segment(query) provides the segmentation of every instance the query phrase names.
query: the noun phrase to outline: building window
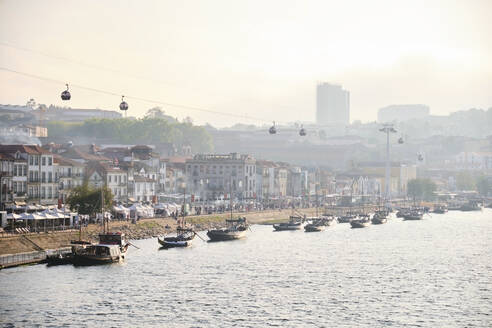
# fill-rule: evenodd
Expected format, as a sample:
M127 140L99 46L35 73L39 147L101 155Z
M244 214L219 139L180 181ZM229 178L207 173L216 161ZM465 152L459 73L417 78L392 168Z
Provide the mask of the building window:
M37 165L35 166L39 165L39 157L37 156L35 156L34 161L34 165Z
M42 166L46 166L46 157L42 157Z
M52 172L49 172L48 175L48 182L51 183L52 181Z
M29 165L34 165L33 158L33 156L29 156Z
M48 165L51 166L52 166L52 157L48 157Z
M108 182L111 183L112 182L112 178L111 175L108 175Z
M43 183L46 182L46 173L44 172L42 172L42 181Z

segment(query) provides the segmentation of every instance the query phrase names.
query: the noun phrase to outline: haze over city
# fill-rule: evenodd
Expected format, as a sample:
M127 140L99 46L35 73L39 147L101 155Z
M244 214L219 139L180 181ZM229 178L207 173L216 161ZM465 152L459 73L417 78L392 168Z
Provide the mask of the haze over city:
M374 121L379 108L392 104L419 103L428 105L432 115L445 115L454 111L475 108L489 108L492 103L492 43L490 43L492 1L225 1L138 1L42 1L0 1L0 67L72 84L142 98L259 118L251 120L205 113L189 109L162 105L167 114L181 119L189 115L197 124L210 123L215 126L231 125L237 122L259 124L275 120L287 122L296 121L315 122L316 83L322 81L340 84L350 92L350 120ZM58 96L65 85L36 79L0 70L0 104L24 104L32 96L38 103L64 105ZM76 108L97 108L117 110L121 98L74 87L70 106ZM140 117L155 104L129 98L130 115Z

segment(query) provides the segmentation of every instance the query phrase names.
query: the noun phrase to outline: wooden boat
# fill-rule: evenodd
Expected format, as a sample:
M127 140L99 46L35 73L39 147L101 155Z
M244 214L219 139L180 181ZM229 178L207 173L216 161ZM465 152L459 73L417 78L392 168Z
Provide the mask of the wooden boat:
M337 224L338 222L337 218L335 216L327 215L323 215L321 218L322 224L325 226L331 226Z
M449 211L448 210L448 209L446 205L435 205L433 211L431 212L438 214L444 214Z
M304 227L305 232L317 232L324 231L327 225L329 225L326 220L329 218L320 217L317 217L313 218L307 218L307 220L311 222L307 224Z
M478 211L482 210L482 209L479 203L475 201L471 201L466 204L463 204L460 208L461 211Z
M210 241L224 241L240 239L246 237L246 231L249 226L247 223L246 218L242 218L232 219L226 219L226 228L213 229L208 231L207 235L210 239Z
M192 245L192 242L196 234L191 228L178 227L176 231L176 236L167 236L162 239L158 238L158 243L164 248L187 247Z
M305 228L305 232L320 232L325 230L326 226L321 224L311 223L306 225L305 224L304 230Z
M387 210L379 210L375 212L371 220L372 224L382 224L387 223L388 218L388 214L389 214Z
M118 262L124 259L128 248L130 244L125 241L124 234L118 232L116 233L107 233L99 234L99 244L81 245L72 246L73 263L77 265L92 265L108 263Z
M346 214L339 217L338 219L338 223L350 223L351 220L356 219L358 215L356 213L352 212L347 212Z
M396 217L399 218L403 218L410 210L409 208L400 208L396 213Z
M303 229L306 224L304 218L299 216L290 216L289 221L276 224L273 224L273 228L277 231L288 231L299 230Z
M354 228L364 228L369 226L370 224L371 226L371 220L369 216L362 216L360 217L359 217L350 221L351 227Z
M403 217L404 220L421 220L423 219L424 211L419 208L414 208L405 213Z
M46 262L48 266L53 266L69 264L73 264L74 262L74 257L72 252L68 252L70 253L59 253L51 255L46 256Z

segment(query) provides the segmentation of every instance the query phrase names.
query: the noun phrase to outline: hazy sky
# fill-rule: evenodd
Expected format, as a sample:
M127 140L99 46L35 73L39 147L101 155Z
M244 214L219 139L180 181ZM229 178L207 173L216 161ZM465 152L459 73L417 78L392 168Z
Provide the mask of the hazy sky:
M375 121L378 108L391 104L408 103L423 103L429 105L433 114L442 115L456 110L492 107L492 0L358 1L218 0L140 1L44 1L0 0L0 67L7 68L70 83L137 97L278 121L313 121L315 116L315 88L317 80L338 83L351 92L351 120ZM0 103L23 104L32 97L40 103L89 108L117 109L121 97L72 88L72 99L69 103L61 101L59 95L65 85L28 78L0 70ZM198 123L208 122L220 126L239 121L235 118L168 106L163 106L166 113L179 118L190 116ZM155 104L129 99L129 115L140 116ZM240 120L245 123L262 123L257 121ZM22 51L18 47L35 51Z

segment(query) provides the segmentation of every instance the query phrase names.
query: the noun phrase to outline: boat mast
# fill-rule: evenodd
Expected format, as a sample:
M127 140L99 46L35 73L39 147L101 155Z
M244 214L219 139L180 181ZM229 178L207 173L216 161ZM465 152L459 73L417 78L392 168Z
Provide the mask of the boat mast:
M186 185L184 185L183 192L184 190L183 197L183 207L182 218L181 227L184 228L185 224L185 220L186 204Z
M104 213L104 197L103 188L103 184L101 184L101 211L102 217L103 229L103 233L106 234L106 225Z
M231 176L230 185L230 218L232 221L233 215L232 200L232 178Z

